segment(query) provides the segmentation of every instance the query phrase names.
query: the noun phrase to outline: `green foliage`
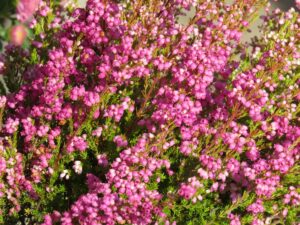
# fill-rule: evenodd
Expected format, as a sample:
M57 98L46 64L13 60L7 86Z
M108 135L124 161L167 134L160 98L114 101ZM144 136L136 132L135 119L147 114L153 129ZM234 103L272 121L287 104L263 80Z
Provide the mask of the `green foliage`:
M10 26L16 23L16 19L14 14L17 3L17 0L1 0L0 3L0 53L3 49L3 47L4 43L8 41L9 36L9 32Z

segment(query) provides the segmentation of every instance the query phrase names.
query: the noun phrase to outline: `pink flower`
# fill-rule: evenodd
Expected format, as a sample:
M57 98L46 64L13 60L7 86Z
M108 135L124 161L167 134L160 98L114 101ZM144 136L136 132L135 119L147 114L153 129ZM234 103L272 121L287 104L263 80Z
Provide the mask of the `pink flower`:
M99 155L97 155L98 164L105 167L108 166L108 162L109 164L107 157L107 155L103 154Z
M100 98L98 94L94 92L86 92L84 98L84 103L88 106L92 106L100 102Z
M120 135L118 135L114 137L114 141L118 147L126 147L128 144L127 140L125 139L126 138Z
M6 160L2 157L0 157L0 176L1 174L1 173L5 171L6 167Z
M300 0L295 0L296 7L300 10Z
M19 119L16 119L8 118L8 121L7 119L5 126L4 124L7 133L13 134L16 130L17 131L19 124Z
M189 185L185 184L181 184L181 186L178 192L180 196L184 197L186 199L191 199L194 195L196 193L196 189L193 187Z
M0 96L0 108L3 108L5 106L7 99L5 96Z
M240 219L239 216L235 215L230 213L228 216L228 217L230 220L230 225L241 225Z
M76 150L83 151L88 147L88 145L85 139L85 137L76 136L74 137L73 137L68 147L67 146L67 151L70 152L72 152Z
M41 137L45 136L48 132L50 128L48 128L50 127L46 125L42 125L42 127L41 125L37 131L37 135Z
M257 201L247 207L247 211L250 212L254 214L256 214L264 212L264 208L263 206L262 201L263 200L259 199Z
M19 0L17 7L17 16L18 20L22 22L26 22L30 20L33 16L33 15L38 8L40 1L41 0Z
M99 127L93 131L92 134L93 136L100 137L102 133L103 129L102 127Z
M26 28L22 25L15 25L17 26L12 27L10 33L10 39L11 43L17 46L21 46L26 38L27 34Z
M202 187L202 184L198 181L196 177L192 177L188 179L188 183L182 183L178 191L178 194L186 199L191 199L196 193L198 188Z

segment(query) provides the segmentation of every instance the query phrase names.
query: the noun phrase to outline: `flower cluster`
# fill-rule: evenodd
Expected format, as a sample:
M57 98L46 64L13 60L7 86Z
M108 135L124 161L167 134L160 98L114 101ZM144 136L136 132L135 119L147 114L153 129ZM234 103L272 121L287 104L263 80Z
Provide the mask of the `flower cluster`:
M200 222L214 224L263 224L275 218L288 224L297 217L299 202L300 120L299 37L300 21L299 14L293 9L285 13L276 10L271 12L264 0L238 0L231 4L225 1L179 0L158 1L154 0L142 1L88 0L85 8L74 9L70 2L38 1L40 6L31 5L18 16L24 20L32 19L30 26L34 34L34 39L28 49L23 50L17 45L9 45L0 59L0 71L8 87L1 87L0 106L0 223L15 223L27 221L46 225L57 224L71 225L76 224L196 224ZM242 35L261 7L266 7L261 34L249 43L242 42ZM178 20L188 10L194 13L186 25Z

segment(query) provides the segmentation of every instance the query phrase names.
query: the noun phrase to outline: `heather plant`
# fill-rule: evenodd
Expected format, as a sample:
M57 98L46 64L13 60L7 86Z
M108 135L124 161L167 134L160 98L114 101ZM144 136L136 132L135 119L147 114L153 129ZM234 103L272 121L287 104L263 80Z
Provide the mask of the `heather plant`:
M300 106L300 66L300 16L294 8L285 13L279 10L271 11L266 0L235 0L232 4L222 0L154 0L140 1L88 0L85 8L77 8L72 1L50 1L40 1L34 11L30 8L23 11L18 18L22 20L30 14L30 27L33 36L28 49L12 43L1 56L0 71L7 84L1 88L0 107L1 118L0 129L0 221L4 224L61 224L65 225L80 224L90 225L103 224L163 224L167 225L184 224L224 224L237 225L286 224L295 225L300 222ZM261 9L265 10L259 35L246 44L242 39ZM188 11L196 12L187 24L180 23L178 19Z
M12 31L11 32L11 27L16 25L17 21L15 14L16 8L16 4L17 4L15 0L2 0L0 3L0 51L3 51L3 47L9 40L11 35L9 34L12 33L16 33Z
M29 34L30 30L27 30L26 27L30 22L38 6L39 0L34 1L32 0L1 0L0 5L0 51L2 51L4 46L9 42L17 46L22 46L27 47L29 44L26 38Z

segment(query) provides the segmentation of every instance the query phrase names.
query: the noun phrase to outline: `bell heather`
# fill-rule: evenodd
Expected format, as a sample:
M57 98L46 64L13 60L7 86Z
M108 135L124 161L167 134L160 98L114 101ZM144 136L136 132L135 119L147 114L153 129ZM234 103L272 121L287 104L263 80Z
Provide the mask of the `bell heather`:
M38 7L28 8L22 18L27 21L32 15L31 27L34 38L28 48L22 49L17 42L9 44L0 58L0 71L6 84L1 86L0 109L1 120L0 145L0 223L9 224L110 224L232 224L268 224L273 223L296 224L298 218L300 197L299 170L300 150L299 33L300 17L294 8L285 13L278 10L271 11L266 0L237 0L231 4L224 1L184 0L115 1L111 0L88 0L85 8L77 8L70 2L40 1ZM241 37L247 30L261 8L265 9L260 34L246 44ZM194 12L187 24L181 23L179 19L188 10Z

